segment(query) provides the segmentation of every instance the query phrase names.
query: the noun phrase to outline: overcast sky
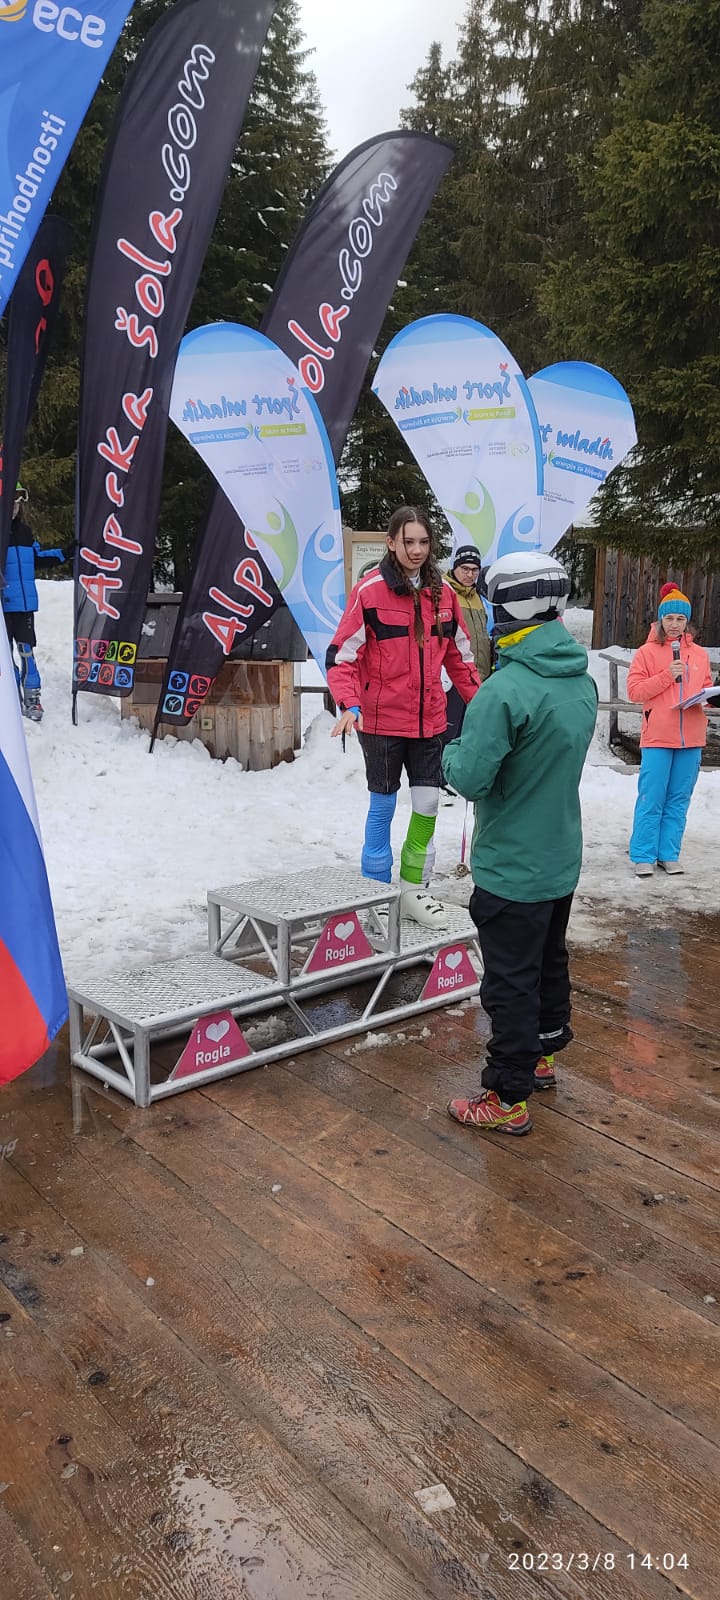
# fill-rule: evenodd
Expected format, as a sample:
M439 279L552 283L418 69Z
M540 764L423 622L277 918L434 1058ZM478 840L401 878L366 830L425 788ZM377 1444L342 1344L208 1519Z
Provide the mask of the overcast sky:
M315 51L308 65L314 69L327 116L331 144L339 158L364 139L397 126L400 109L411 102L406 86L425 60L430 43L439 38L445 58L455 53L458 26L465 14L468 0L300 0L301 19L308 46Z

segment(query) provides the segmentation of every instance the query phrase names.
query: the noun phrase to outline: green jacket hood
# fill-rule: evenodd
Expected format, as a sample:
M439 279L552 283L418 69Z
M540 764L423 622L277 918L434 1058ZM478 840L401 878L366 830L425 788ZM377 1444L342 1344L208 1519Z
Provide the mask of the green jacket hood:
M579 676L588 671L588 655L584 647L577 642L561 621L555 620L535 627L516 642L504 645L501 640L497 651L501 668L511 662L518 662L540 676L547 678L566 678Z

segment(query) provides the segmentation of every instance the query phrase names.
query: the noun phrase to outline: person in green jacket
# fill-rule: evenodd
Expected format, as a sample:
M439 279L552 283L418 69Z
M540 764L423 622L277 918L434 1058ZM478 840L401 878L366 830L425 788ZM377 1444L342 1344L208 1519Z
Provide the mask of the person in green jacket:
M466 545L458 548L454 555L450 572L446 575L446 582L457 594L479 677L482 683L490 676L492 665L492 648L488 633L486 609L477 589L477 585L481 570L481 558L475 545ZM452 684L446 694L447 718L448 724L446 743L460 735L466 707L466 703Z
M496 649L503 670L496 670L468 706L461 737L446 747L443 759L446 782L476 806L470 866L475 887L470 903L484 963L480 998L492 1024L480 1094L451 1100L447 1110L455 1120L475 1128L525 1134L533 1128L526 1101L534 1089L555 1087L554 1055L572 1040L570 994L566 929L581 866L582 840L579 783L597 715L597 689L588 672L588 655L560 622L570 589L569 577L556 560L536 552L519 552L496 560L486 575L488 597L494 607Z

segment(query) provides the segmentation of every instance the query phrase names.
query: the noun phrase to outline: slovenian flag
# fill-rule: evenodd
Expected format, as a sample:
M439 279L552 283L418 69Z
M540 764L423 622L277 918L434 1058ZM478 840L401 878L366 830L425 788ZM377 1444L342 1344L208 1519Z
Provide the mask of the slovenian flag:
M32 1065L44 1053L68 1016L67 998L42 847L16 682L4 623L0 617L0 1085L10 1081Z

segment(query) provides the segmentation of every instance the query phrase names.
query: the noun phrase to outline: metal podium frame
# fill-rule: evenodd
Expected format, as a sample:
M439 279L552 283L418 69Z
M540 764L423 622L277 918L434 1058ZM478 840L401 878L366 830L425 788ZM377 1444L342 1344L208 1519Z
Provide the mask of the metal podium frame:
M448 926L440 932L401 918L399 891L340 868L321 875L306 873L213 890L208 893L208 933L212 949L139 969L120 968L108 973L91 987L69 983L71 1062L143 1108L169 1096L338 1040L464 999L478 992L480 979L449 994L389 1004L384 1010L381 1003L390 979L398 972L424 963L430 970L440 950L466 948L482 971L476 931L465 909L447 904ZM151 1081L151 1046L179 1039L175 1072L193 1028L219 1012L228 1012L239 1022L282 1012L292 1021L291 1036L183 1077ZM364 929L374 953L324 973L309 972L300 950L319 935L328 917L345 912L364 917ZM359 1014L346 1022L316 1027L306 1008L320 996L364 980L373 987ZM271 977L244 964L248 944L271 965ZM223 934L222 911L230 912L231 922Z

